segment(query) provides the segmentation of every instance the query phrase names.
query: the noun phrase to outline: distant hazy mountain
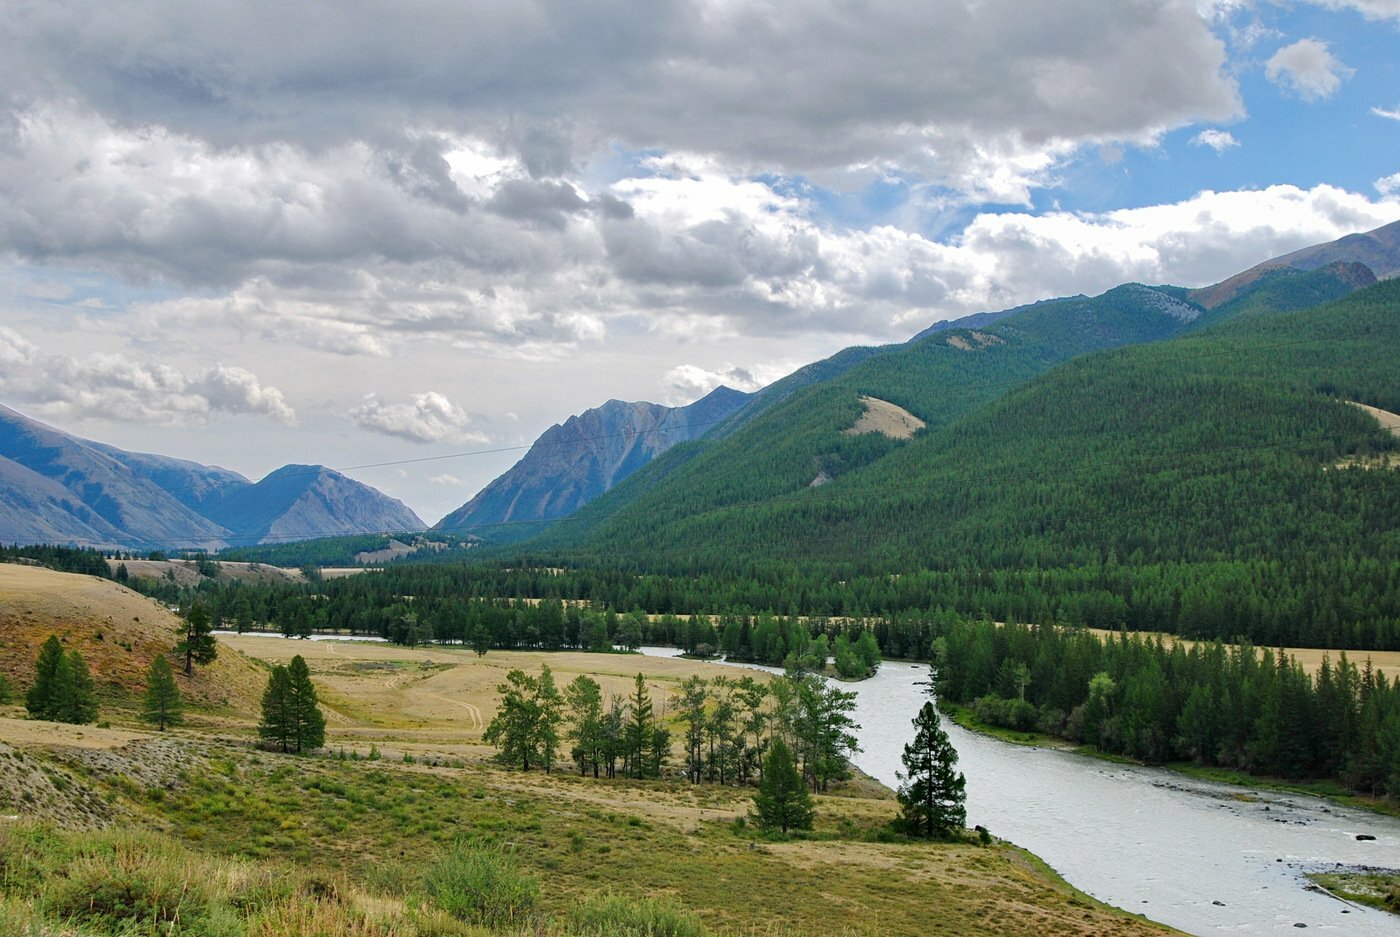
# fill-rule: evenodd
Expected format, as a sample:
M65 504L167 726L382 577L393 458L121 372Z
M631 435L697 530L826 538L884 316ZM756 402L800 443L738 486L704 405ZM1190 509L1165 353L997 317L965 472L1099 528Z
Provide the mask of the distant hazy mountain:
M697 402L684 407L668 407L652 403L612 400L547 429L518 463L479 492L471 501L442 519L433 529L461 533L486 525L556 519L567 516L677 444L699 438L741 408L752 395L721 386Z
M158 455L131 452L75 437L0 405L0 541L24 543L46 542L140 549L163 547L206 547L354 533L419 530L425 525L407 507L375 490L322 467L287 466L255 484L236 472Z
M227 493L218 503L209 507L208 515L236 532L238 543L281 542L361 533L418 531L426 527L417 515L401 502L324 466L314 465L287 465L271 473L258 482Z

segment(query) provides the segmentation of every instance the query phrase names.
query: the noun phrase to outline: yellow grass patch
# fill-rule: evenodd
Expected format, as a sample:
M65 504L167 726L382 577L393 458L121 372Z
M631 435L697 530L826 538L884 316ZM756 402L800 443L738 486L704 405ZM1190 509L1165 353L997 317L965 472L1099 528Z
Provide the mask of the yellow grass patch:
M879 433L894 439L908 439L926 426L925 422L897 405L878 398L862 395L859 399L865 408L864 412L851 427L843 432L847 435L858 435L866 433Z
M0 671L21 691L31 683L39 646L54 633L67 649L81 652L99 688L138 694L143 690L146 672L158 653L170 657L182 695L190 701L247 711L257 706L266 678L257 667L237 653L222 653L212 665L196 667L194 677L184 677L172 651L183 621L157 602L110 580L17 564L0 564Z
M1323 658L1327 657L1333 666L1339 662L1341 655L1345 653L1348 661L1361 668L1369 659L1374 670L1382 672L1392 681L1400 676L1400 652L1394 651L1349 650L1309 648L1292 648L1284 647L1283 651L1298 662L1309 673L1316 674L1320 668ZM1161 639L1168 648L1179 643L1188 650L1202 642L1177 637L1166 633L1154 632L1128 632L1128 634L1148 640ZM1102 629L1085 629L1089 632L1106 639L1117 637L1118 632ZM1261 655L1264 649L1259 648Z

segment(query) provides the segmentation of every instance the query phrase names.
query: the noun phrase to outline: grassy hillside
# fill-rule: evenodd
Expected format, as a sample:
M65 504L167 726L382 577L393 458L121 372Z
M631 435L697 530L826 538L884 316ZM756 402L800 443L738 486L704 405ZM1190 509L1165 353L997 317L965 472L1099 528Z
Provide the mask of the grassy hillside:
M50 634L57 634L66 649L80 651L89 666L99 694L106 702L128 707L139 697L149 665L159 653L171 657L181 620L162 605L109 580L17 564L0 564L0 669L21 694L33 680L36 651ZM265 678L257 667L236 652L228 651L207 667L197 667L194 677L177 676L182 694L194 703L219 709L250 711L260 698Z

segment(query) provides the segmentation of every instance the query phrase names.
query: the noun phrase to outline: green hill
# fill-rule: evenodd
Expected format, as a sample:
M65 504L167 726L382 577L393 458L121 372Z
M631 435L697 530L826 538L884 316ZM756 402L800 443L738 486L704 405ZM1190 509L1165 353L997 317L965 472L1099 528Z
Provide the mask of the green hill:
M1116 291L1083 303L1078 347L1053 346L1034 329L1055 317L1046 303L979 331L1002 340L962 352L941 335L872 360L771 410L720 444L655 466L538 542L539 551L560 560L664 571L730 569L744 563L778 565L822 579L901 574L861 599L869 608L950 607L1027 618L1180 630L1192 634L1247 634L1256 641L1395 646L1400 636L1400 473L1362 469L1396 448L1396 440L1348 400L1400 411L1400 284L1388 282L1301 314L1250 318L1168 341L1084 356L1049 370L1076 350L1172 327L1143 313L1145 295ZM856 418L858 392L897 402L929 422L928 429L908 443L839 433ZM807 487L817 470L830 464L836 480L819 488Z

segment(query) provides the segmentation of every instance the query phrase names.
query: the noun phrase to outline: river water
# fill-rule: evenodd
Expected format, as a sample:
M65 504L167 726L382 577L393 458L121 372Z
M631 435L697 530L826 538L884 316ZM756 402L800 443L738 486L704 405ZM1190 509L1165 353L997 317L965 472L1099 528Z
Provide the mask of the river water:
M1073 885L1105 902L1197 935L1300 933L1299 925L1333 934L1400 936L1400 917L1343 902L1306 888L1305 872L1343 866L1400 866L1400 820L1339 806L1308 796L1270 793L1189 778L1163 769L1117 765L1062 751L1011 744L964 730L945 718L944 726L959 754L959 769L966 775L968 825L978 825L1037 854ZM926 666L887 661L874 678L842 687L855 692L862 751L853 760L861 770L894 788L904 744L913 739L912 719L925 700ZM643 648L644 653L674 657L673 648ZM1374 841L1356 841L1358 832L1376 836Z

